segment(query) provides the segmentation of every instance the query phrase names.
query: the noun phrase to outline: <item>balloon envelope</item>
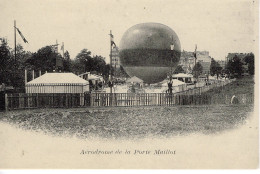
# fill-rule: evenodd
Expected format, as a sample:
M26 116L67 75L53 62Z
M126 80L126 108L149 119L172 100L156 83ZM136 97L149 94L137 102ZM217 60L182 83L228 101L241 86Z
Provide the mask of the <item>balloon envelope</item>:
M128 29L124 34L120 42L120 51L119 55L121 64L127 73L131 77L135 76L143 80L147 83L156 83L162 81L166 78L172 67L172 72L177 66L180 58L181 52L181 45L179 39L177 35L172 29L165 25L157 23L141 23L143 24L138 24ZM172 43L174 46L173 50L171 50Z

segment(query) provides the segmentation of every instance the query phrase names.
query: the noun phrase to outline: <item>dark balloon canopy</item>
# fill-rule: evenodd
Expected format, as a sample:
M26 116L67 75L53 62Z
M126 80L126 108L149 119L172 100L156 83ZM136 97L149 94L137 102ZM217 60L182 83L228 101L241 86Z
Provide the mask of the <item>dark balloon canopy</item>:
M181 45L179 39L177 35L172 29L165 25L157 23L144 23L135 25L127 30L124 34L120 42L120 51L119 55L121 64L129 76L135 76L143 80L147 83L156 83L164 80L172 67L173 72L177 66L180 58L181 52ZM171 50L171 47L172 43L175 49Z

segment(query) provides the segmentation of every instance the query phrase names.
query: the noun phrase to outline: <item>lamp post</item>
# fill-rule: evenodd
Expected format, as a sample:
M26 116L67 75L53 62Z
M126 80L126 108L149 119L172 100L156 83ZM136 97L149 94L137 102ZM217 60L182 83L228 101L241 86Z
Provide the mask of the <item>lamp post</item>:
M172 53L171 58L171 63L170 67L171 65L170 76L170 81L168 85L170 95L171 93L172 95L172 76L173 72L172 69L172 65L173 61L172 61L174 54L174 46L173 41L170 46L171 50L171 55Z
M173 74L172 69L172 61L174 54L174 44L172 42L171 47L171 54L172 52L171 61L171 78L172 76L172 72Z
M109 33L110 37L110 69L109 76L109 80L110 94L112 94L113 81L112 70L113 66L112 68L112 47L114 43L112 32L110 29L110 35Z

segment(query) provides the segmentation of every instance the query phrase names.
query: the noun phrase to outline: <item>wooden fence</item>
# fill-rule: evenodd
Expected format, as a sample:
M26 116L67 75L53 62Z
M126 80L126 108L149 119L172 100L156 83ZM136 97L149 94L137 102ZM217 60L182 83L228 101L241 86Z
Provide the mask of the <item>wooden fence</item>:
M106 93L96 93L94 94L15 94L5 95L5 104L6 110L22 109L37 108L62 108L85 107L120 106L125 106L129 107L138 106L162 106L185 105L197 105L220 104L230 104L231 102L232 95L221 94L217 94L211 95L205 93L199 94L184 94L154 93L143 93L139 94L129 93L116 93L112 94ZM240 104L248 104L253 103L254 99L254 94L241 94L236 96Z
M131 107L132 106L162 106L185 105L196 105L219 104L231 104L231 99L233 95L222 94L218 94L212 95L201 93L203 94L178 94L156 93L145 93L137 94L127 93L107 94L98 93L96 94L91 94L90 101L90 105L98 107L103 106L127 106ZM254 99L254 94L240 94L236 96L240 104L249 104L253 103Z
M90 95L86 94L64 94L60 93L52 94L34 94L24 93L21 93L17 94L5 94L5 109L8 110L20 109L39 108L65 108L80 107L84 105L89 105L90 107L90 103L87 103L88 100L83 97L87 97L86 98Z
M177 93L169 94L171 93L117 93L109 94L111 93L71 94L30 94L26 93L12 94L5 94L5 110L23 109L34 108L62 108L85 107L118 106L161 106L184 105L192 105L215 104L230 104L232 96L224 94L219 93L219 94L210 95L204 92L212 89L217 90L221 90L228 82L221 82L219 83L214 83L210 85L197 88L191 89ZM254 94L241 94L236 96L240 103L245 104L253 103L254 98Z

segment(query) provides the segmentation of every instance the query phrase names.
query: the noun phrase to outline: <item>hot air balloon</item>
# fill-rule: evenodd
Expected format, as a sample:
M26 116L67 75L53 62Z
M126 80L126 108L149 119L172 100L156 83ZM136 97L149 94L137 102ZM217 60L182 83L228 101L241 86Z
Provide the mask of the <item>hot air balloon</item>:
M128 75L132 77L135 76L141 79L146 83L150 84L160 82L164 80L167 76L170 70L174 71L178 64L180 58L181 52L181 45L179 39L177 35L172 29L165 25L157 23L142 23L133 26L126 31L122 37L119 46L120 50L119 55L121 64ZM171 45L173 45L173 50L171 50Z

